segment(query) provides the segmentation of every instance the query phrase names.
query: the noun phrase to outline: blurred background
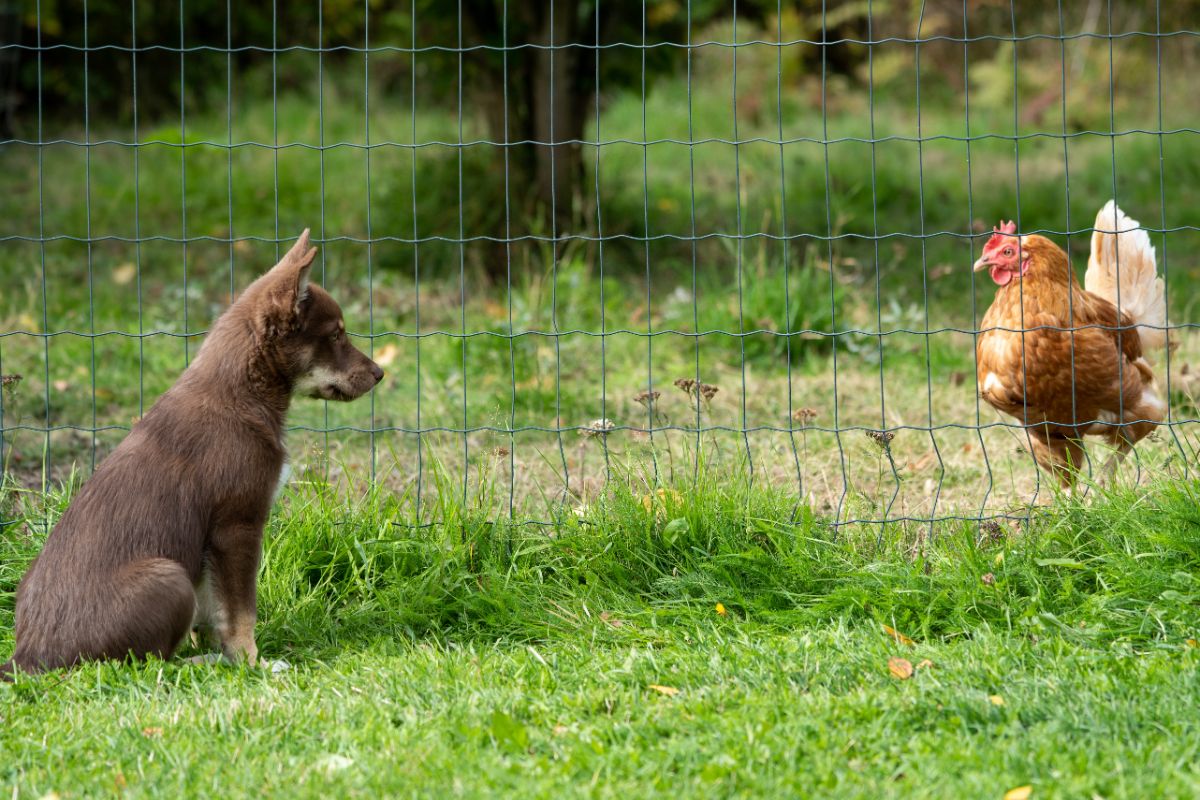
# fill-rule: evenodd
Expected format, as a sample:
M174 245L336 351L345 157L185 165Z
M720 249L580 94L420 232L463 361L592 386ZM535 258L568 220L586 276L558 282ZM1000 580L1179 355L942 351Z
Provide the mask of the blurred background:
M1082 275L1095 212L1111 197L1150 231L1167 284L1175 342L1169 365L1173 428L1139 450L1137 469L1173 469L1193 451L1194 379L1200 149L1193 76L1200 63L1200 12L1192 0L1029 2L986 0L903 2L444 2L176 3L23 1L0 6L0 375L0 455L10 487L37 486L88 472L185 366L213 318L307 226L323 245L314 274L343 303L349 327L390 373L371 400L348 406L296 403L292 451L304 474L338 481L369 477L421 504L434 491L487 510L538 519L589 500L612 478L678 483L711 462L793 493L805 513L871 520L1003 513L1045 492L1017 433L975 396L973 333L995 290L969 270L994 222L1010 218L1063 244ZM888 448L868 434L893 432Z

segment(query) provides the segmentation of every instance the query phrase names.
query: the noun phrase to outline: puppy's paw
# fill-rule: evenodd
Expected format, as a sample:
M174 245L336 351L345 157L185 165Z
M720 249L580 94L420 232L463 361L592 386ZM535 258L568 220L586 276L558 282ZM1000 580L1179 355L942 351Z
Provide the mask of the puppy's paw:
M226 638L223 643L222 650L226 658L231 662L244 661L249 667L255 667L258 663L258 648L252 636L232 636Z
M223 654L216 652L211 652L190 657L184 660L188 663L195 665L208 665L222 662L224 658Z

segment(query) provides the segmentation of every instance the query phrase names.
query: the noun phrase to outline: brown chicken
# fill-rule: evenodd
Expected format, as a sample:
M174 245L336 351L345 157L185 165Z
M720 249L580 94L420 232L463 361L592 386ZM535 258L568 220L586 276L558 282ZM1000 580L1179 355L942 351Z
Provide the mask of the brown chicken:
M1016 418L1028 431L1033 453L1038 465L1056 475L1064 487L1071 487L1085 456L1083 435L1102 435L1115 451L1104 467L1102 479L1110 478L1123 457L1163 419L1166 409L1143 351L1164 344L1166 313L1163 282L1156 274L1155 252L1145 231L1111 201L1098 213L1084 289L1077 282L1065 251L1041 235L1018 235L1012 221L995 229L974 269L987 270L998 287L995 299L983 319L977 341L977 378L979 395L998 410Z

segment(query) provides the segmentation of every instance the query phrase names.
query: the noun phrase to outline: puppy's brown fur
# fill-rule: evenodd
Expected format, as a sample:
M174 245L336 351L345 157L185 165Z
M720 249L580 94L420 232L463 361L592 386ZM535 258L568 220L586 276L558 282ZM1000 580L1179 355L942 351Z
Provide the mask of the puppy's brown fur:
M0 676L70 666L82 660L171 655L195 621L211 627L226 657L255 661L256 581L263 529L286 456L283 441L285 417L292 394L347 401L369 392L382 377L382 370L348 341L339 307L323 289L307 284L313 255L307 230L279 264L251 285L214 325L196 359L82 487L19 586L16 605L15 653L0 669Z

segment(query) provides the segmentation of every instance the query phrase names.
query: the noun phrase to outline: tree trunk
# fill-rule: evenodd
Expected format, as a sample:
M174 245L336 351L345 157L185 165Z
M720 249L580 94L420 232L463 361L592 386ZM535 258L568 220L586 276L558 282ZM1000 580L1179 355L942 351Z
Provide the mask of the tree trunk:
M537 206L539 210L553 215L554 228L560 231L573 229L578 221L576 211L579 206L576 202L583 176L583 170L580 141L584 135L587 109L593 96L591 88L581 86L580 73L592 74L591 68L580 69L591 55L591 51L578 48L557 48L561 44L577 42L576 17L572 8L556 9L552 24L548 8L543 19L537 42L548 46L553 43L557 49L537 49L533 62L531 140L550 143L535 146L535 181Z
M509 42L533 43L534 48L510 50L505 62L495 50L473 50L470 80L478 95L475 104L485 118L490 139L497 142L536 142L509 147L509 194L519 212L543 220L542 230L560 235L577 232L582 221L584 168L581 144L588 120L594 118L595 78L595 51L588 47L569 47L565 45L593 44L596 35L588 20L591 3L566 0L533 0L508 8ZM469 0L470 14L465 17L476 32L476 40L494 42L503 24L498 9L491 0ZM497 279L505 275L506 254L503 242L498 242L494 253L486 258L489 274ZM506 115L504 75L508 77Z

